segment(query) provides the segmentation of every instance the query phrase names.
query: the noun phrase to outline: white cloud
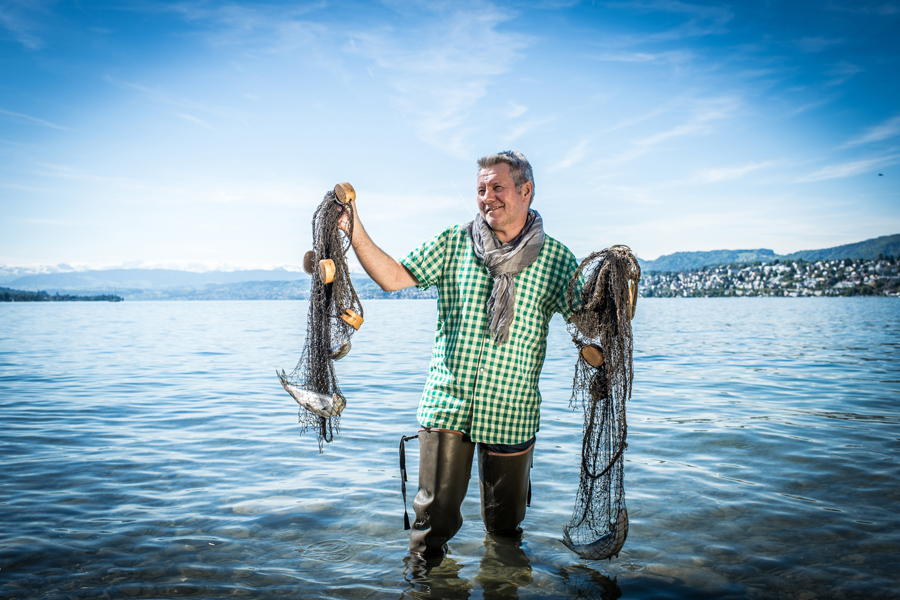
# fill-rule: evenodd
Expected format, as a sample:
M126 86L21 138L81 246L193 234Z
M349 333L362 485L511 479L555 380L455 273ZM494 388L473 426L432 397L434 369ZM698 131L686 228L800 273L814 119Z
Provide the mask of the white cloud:
M850 162L828 166L798 179L797 183L805 183L833 179L850 177L871 171L877 168L893 164L900 162L900 154L894 154L888 156Z
M594 56L595 59L604 62L647 63L668 63L676 65L687 64L697 57L694 53L686 50L676 50L656 53L646 52L634 52L626 51L600 54Z
M227 204L252 207L293 208L299 206L313 210L321 200L323 194L321 190L329 188L329 184L312 178L274 181L266 181L241 177L217 178L214 182L201 178L170 178L160 177L158 172L147 170L139 174L97 173L89 169L63 164L37 163L35 173L47 181L58 180L66 181L65 189L71 192L86 191L96 200L110 201L116 204L195 206L205 207L210 204L223 205Z
M788 117L794 117L806 112L828 104L834 101L834 97L828 97L811 102L798 106L787 114Z
M527 107L523 106L511 101L510 104L510 109L507 115L507 118L512 119L516 118L524 114L528 111Z
M246 6L235 3L180 2L168 4L144 4L144 10L179 13L186 21L210 23L212 27L205 34L208 42L215 45L238 45L271 53L286 53L324 38L327 31L327 27L307 19L301 19L313 12L327 8L327 3L323 0L316 2L290 3L283 5L271 4Z
M555 172L567 169L582 161L587 154L589 140L583 140L570 150L566 154L560 161L552 165L548 168L548 172Z
M38 32L43 28L38 22L38 16L33 13L47 13L44 3L39 1L19 1L13 0L0 4L0 29L4 29L10 33L12 37L28 50L41 50L45 45L43 38Z
M512 70L512 66L529 42L523 35L502 32L496 27L515 16L511 11L499 9L489 4L473 10L469 7L425 4L417 7L422 11L436 11L442 14L420 16L421 27L400 29L390 28L356 34L349 51L373 62L378 70L386 74L394 92L392 102L412 123L418 137L426 143L460 158L470 158L473 149L469 139L476 125L470 115L487 94L488 87L498 78Z
M212 131L216 131L214 127L202 120L193 116L181 113L176 113L177 116L183 119L187 120L191 122L199 125Z
M3 109L0 109L0 114L6 115L16 120L34 123L47 127L63 130L71 130L70 128L58 125L42 119L28 115Z
M162 104L209 114L236 120L244 123L244 115L239 111L235 109L219 106L206 104L172 94L159 89L155 89L139 83L117 79L108 75L103 78L113 85L134 90L138 92L150 100ZM183 114L178 115L191 119Z
M731 117L741 102L735 98L724 97L700 101L695 101L692 113L685 122L644 137L632 140L628 149L613 157L599 161L600 164L617 164L630 161L648 153L658 146L673 139L686 136L707 135L714 131L713 122Z
M839 61L826 73L833 78L825 84L828 86L837 86L843 84L857 74L864 70L858 66L846 61Z
M647 35L641 39L652 42L672 41L695 37L703 37L709 35L721 35L729 32L726 26L734 17L734 13L726 6L715 6L692 4L675 0L649 0L609 4L611 6L636 12L650 13L661 12L682 15L687 17L687 21L677 26L664 31Z
M829 39L822 37L805 37L795 42L795 43L802 52L809 53L817 53L822 51L829 47L843 42L843 39Z
M844 148L868 144L881 141L895 137L900 135L900 114L880 124L869 129L858 137L852 139L842 146Z
M753 163L736 167L725 167L705 170L698 173L691 179L693 183L707 184L733 180L738 179L754 171L768 167L774 164L774 161L767 161L760 163Z
M657 117L664 114L670 109L666 107L660 107L649 112L638 116L626 119L612 126L598 132L599 135L604 135L639 124L643 122Z
M555 117L550 116L542 118L534 118L521 122L514 123L510 129L505 135L501 136L501 140L503 144L510 144L519 138L537 128L554 121Z
M864 15L891 16L891 15L900 14L900 6L895 2L876 2L873 4L866 5L855 0L843 4L833 0L830 2L824 3L824 7L828 10L840 12L846 12Z

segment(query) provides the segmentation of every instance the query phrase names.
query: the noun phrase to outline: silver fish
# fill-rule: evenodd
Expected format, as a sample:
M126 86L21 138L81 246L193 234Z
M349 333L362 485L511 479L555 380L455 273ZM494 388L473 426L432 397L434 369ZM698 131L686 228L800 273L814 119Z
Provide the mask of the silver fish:
M335 345L331 350L331 359L336 361L341 359L345 357L350 352L351 346L349 339L340 345Z
M564 530L563 544L584 559L593 560L601 560L617 556L623 547L628 533L628 518L626 509L622 508L619 513L618 518L611 531L598 539L587 544L577 545L573 543L567 531Z
M301 389L289 383L284 371L279 372L276 370L283 387L295 400L300 406L321 417L326 418L332 417L340 415L346 405L346 399L341 395L336 393L330 396L316 393Z

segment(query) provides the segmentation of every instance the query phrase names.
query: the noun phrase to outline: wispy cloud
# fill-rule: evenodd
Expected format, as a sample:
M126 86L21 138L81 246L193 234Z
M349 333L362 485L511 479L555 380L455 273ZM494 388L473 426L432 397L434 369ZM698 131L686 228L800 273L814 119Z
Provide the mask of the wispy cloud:
M47 186L41 186L22 184L5 181L5 182L0 183L0 188L31 192L39 192L41 193L48 192L52 189Z
M517 121L513 123L507 133L501 136L502 144L510 144L516 140L542 126L554 121L555 117L551 115L546 117L528 119L524 121Z
M552 10L572 7L581 4L584 0L533 0L529 3L536 8L547 10Z
M152 4L144 5L145 9L154 11L176 13L186 20L197 24L201 23L208 25L204 35L209 42L216 45L240 45L247 49L255 49L265 52L288 52L320 39L328 32L327 27L308 18L310 14L328 7L328 3L324 0L310 2L279 4L243 5L234 2L224 3L212 3L197 1Z
M0 29L5 30L17 41L28 50L38 50L44 47L45 43L39 32L41 28L39 15L48 13L44 2L28 0L13 0L0 3Z
M357 34L350 51L373 62L376 68L386 74L395 92L393 102L412 122L418 137L425 142L461 158L470 158L472 148L468 140L475 126L470 113L487 94L488 88L495 79L511 70L530 40L527 36L503 32L497 27L515 16L511 10L502 10L489 4L481 5L478 10L450 4L419 4L417 10L433 12L419 17L421 28L389 28Z
M900 14L900 3L888 1L862 2L858 0L850 0L850 2L840 2L833 0L823 5L829 10L865 15L888 16L896 15Z
M24 114L3 109L0 109L0 113L9 117L15 120L39 124L43 126L61 130L67 130L71 131L71 128L59 125L53 123L39 118Z
M681 15L687 17L687 21L675 27L663 31L647 35L642 39L654 42L671 41L710 35L721 35L729 32L726 26L734 17L734 13L726 6L705 5L693 4L676 0L648 0L617 3L613 3L609 5L626 10L637 12L648 13L660 12Z
M114 175L100 175L82 168L64 164L42 163L35 163L35 173L46 179L59 179L89 183L97 189L104 188L115 188L132 191L140 191L144 192L148 190L162 189L157 182L145 182L126 177Z
M759 163L755 163L734 167L725 167L705 170L698 173L692 178L692 182L702 184L708 184L734 180L743 177L749 173L772 166L776 161L766 161Z
M658 146L673 139L686 136L711 134L714 130L713 123L717 121L731 117L740 103L738 99L730 97L723 97L696 102L691 115L685 122L644 137L633 140L627 150L611 158L599 161L600 164L613 164L622 163L635 159L648 153Z
M806 103L795 108L786 115L789 117L794 117L806 112L828 104L834 101L835 97L827 97L812 102Z
M514 119L524 114L528 111L527 107L523 106L511 101L510 104L510 109L507 115L507 118Z
M891 155L844 163L825 167L820 170L797 179L797 183L805 183L821 181L831 179L844 178L853 176L872 171L880 167L886 166L900 162L900 153Z
M189 121L199 125L212 131L217 131L214 127L202 120L193 116L181 113L176 113L177 116L181 118Z
M805 37L795 41L796 46L803 52L808 53L818 53L832 46L842 43L844 40L839 38L837 39L829 39L822 37Z
M172 94L168 92L138 83L122 80L108 75L103 78L111 84L136 91L152 101L162 104L199 112L244 122L244 115L238 110L226 107L207 104ZM178 115L189 120L194 118L183 114ZM204 123L204 126L210 127L209 125Z
M63 164L37 163L35 173L48 181L55 179L86 184L93 198L114 198L117 203L151 204L184 206L215 204L221 205L232 204L259 207L297 208L300 204L312 211L321 199L322 189L328 189L327 183L314 179L302 179L294 181L270 181L244 178L239 175L232 177L218 177L214 180L185 178L181 179L169 179L163 184L157 172L145 171L136 176L113 173L99 173L87 168ZM71 189L86 188L72 185Z
M675 65L682 65L690 62L697 57L695 53L687 50L674 50L672 51L658 52L624 51L603 53L593 56L597 60L603 62L646 63L667 63Z
M862 134L852 139L843 145L842 148L858 146L877 142L889 139L900 135L900 114L880 124L869 129Z
M583 140L570 150L566 154L562 159L548 168L548 172L555 172L568 169L582 161L587 154L589 140Z
M621 121L612 126L598 132L599 135L604 135L633 126L657 117L667 112L669 109L665 107L659 107L647 113Z
M855 75L863 71L862 68L846 61L840 61L833 66L826 74L832 78L826 82L826 86L837 86L846 82Z

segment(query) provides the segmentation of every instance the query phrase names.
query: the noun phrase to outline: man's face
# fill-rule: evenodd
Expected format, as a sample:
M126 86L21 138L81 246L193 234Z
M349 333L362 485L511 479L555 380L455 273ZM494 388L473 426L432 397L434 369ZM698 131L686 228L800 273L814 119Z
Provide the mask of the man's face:
M529 181L524 184L518 192L509 171L509 165L501 163L494 166L480 170L477 180L477 196L478 208L485 220L501 241L505 243L514 237L520 232L526 221L533 186Z

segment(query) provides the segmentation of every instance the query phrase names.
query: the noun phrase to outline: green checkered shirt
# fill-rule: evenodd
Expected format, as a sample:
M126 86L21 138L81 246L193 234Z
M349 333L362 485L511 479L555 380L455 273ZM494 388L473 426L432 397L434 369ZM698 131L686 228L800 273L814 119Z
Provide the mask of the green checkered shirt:
M448 228L400 260L418 280L420 289L438 288L438 319L429 374L417 414L418 421L423 426L461 431L471 436L473 441L494 444L515 444L527 441L538 431L541 399L538 383L546 352L546 343L551 317L559 311L568 323L571 317L565 298L568 283L577 268L575 257L564 245L546 235L538 258L516 276L515 318L510 328L509 340L504 345L496 346L489 331L489 317L485 307L494 282L481 259L475 255L469 234L461 224Z

